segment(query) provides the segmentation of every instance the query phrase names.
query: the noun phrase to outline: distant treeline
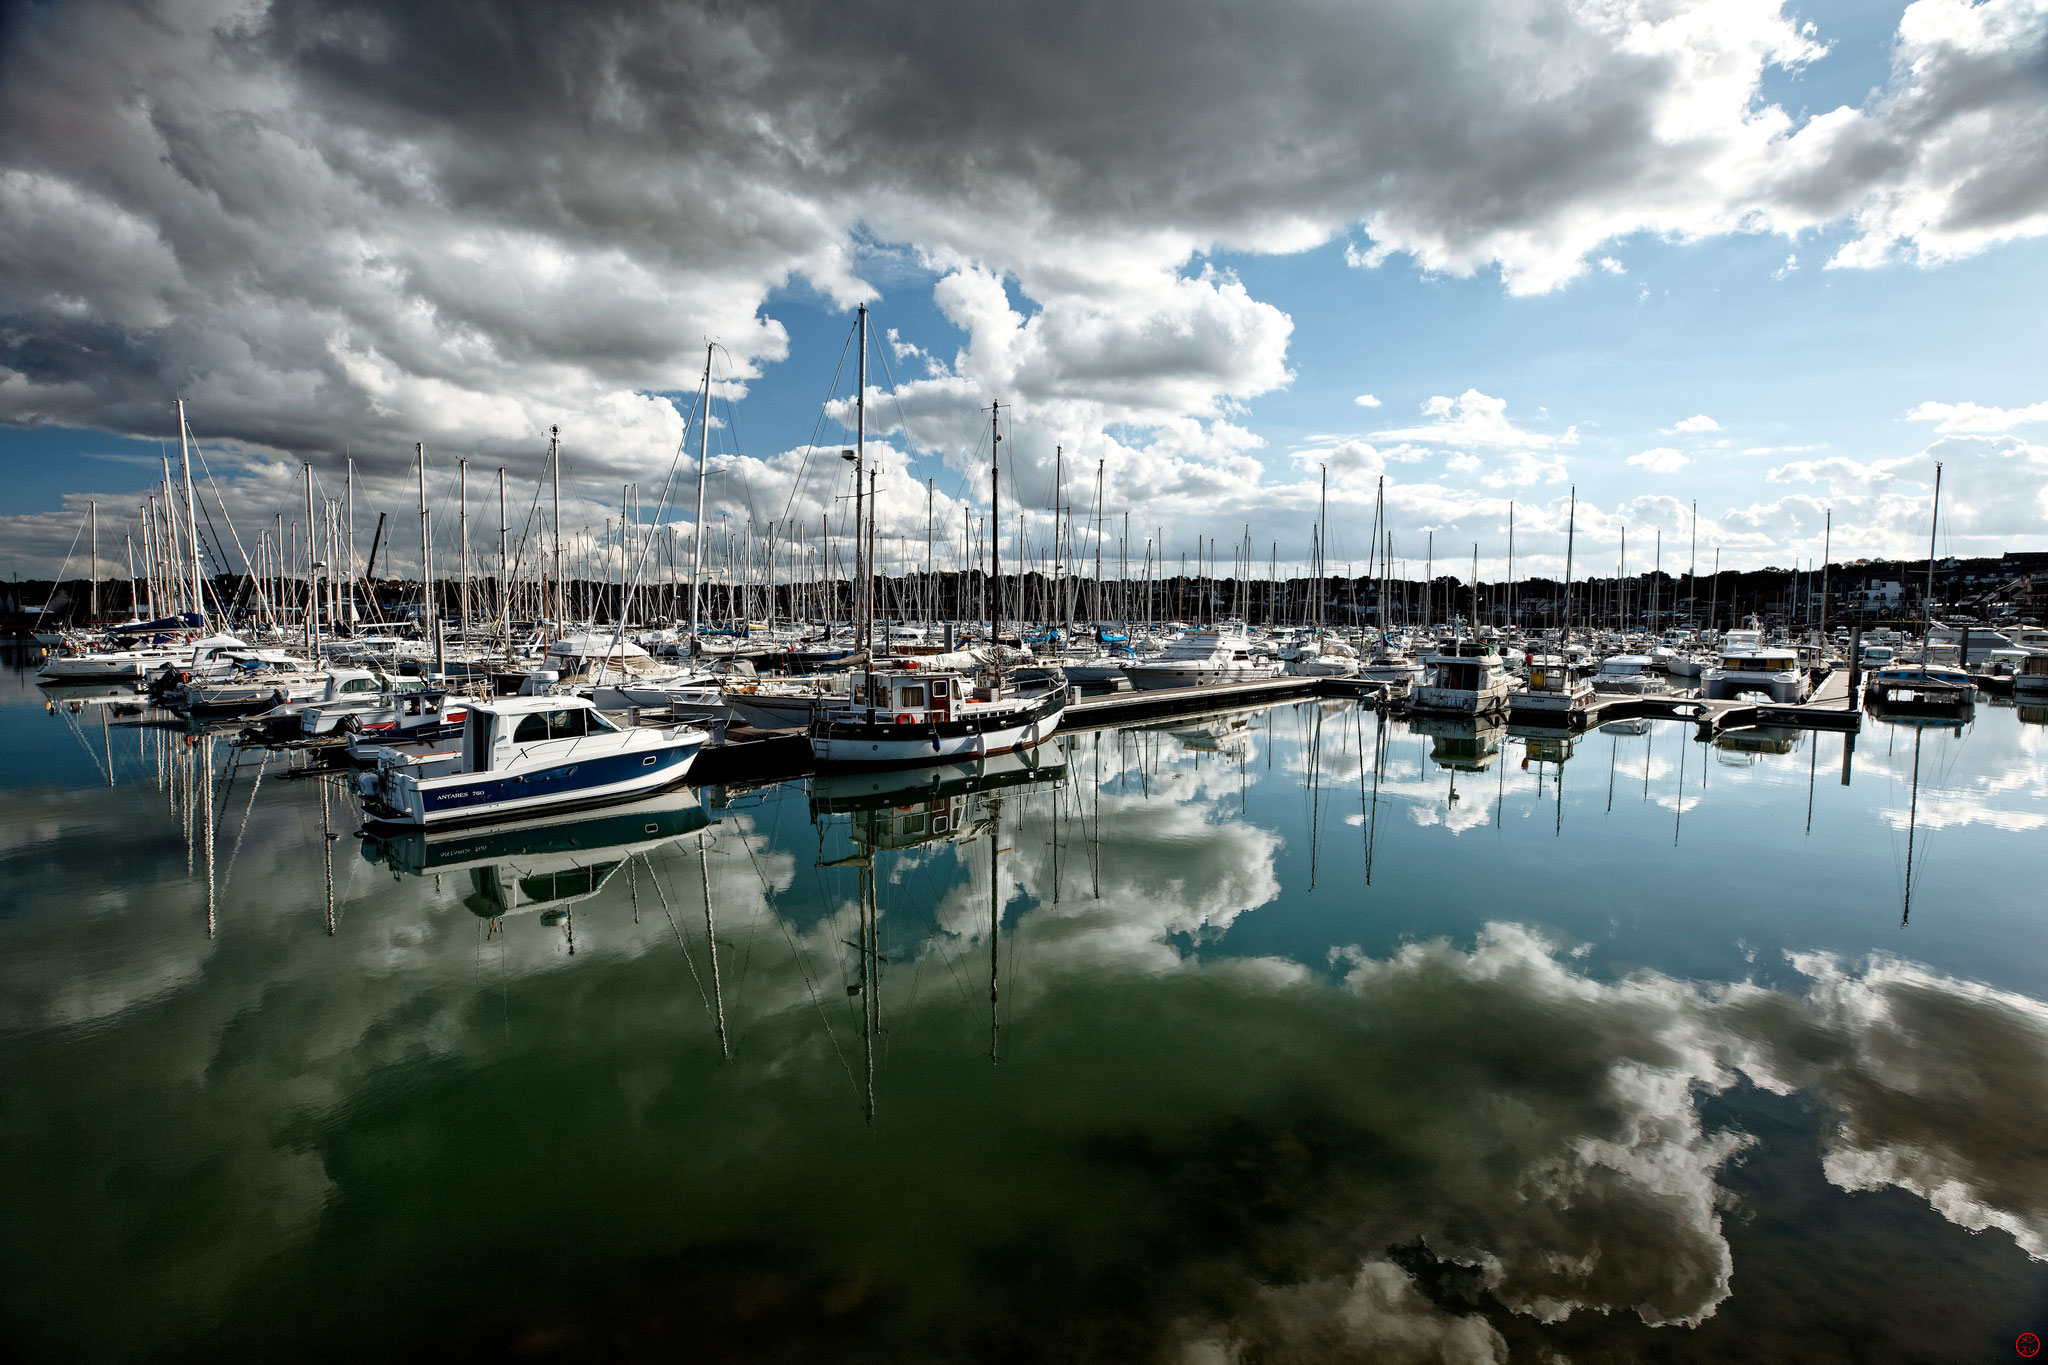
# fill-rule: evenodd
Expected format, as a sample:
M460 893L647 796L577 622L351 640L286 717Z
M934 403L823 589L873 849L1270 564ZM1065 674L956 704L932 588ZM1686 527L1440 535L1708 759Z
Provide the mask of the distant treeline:
M1301 575L1278 581L1177 575L1152 581L1055 577L1035 571L1002 575L1001 610L1005 620L1205 621L1235 617L1260 625L1410 623L1459 619L1547 628L1563 620L1565 593L1560 581L1541 577L1473 582L1446 573L1428 581L1333 577L1321 583ZM1571 623L1585 627L1731 625L1752 614L1795 623L1887 619L1919 612L1927 579L1927 560L1839 565L1809 572L1772 568L1698 576L1665 572L1576 580L1571 589ZM707 622L768 618L847 619L854 611L853 584L843 577L790 583L705 583L700 613ZM975 571L877 577L873 583L876 616L883 619L985 619L989 613L987 574ZM0 585L0 626L13 631L85 625L94 593L88 579L20 580ZM2048 570L2048 555L2009 555L1999 559L1943 560L1935 568L1937 605L1996 600L2003 586L2024 599L2028 570ZM552 603L564 598L571 618L616 622L623 597L619 584L578 578L562 586L528 580L513 584L512 615L520 619L552 615ZM237 620L255 615L263 602L292 620L304 609L305 579L267 580L263 595L246 575L218 575L209 583L209 614L224 604ZM421 612L418 580L382 579L355 587L357 619L415 619ZM640 621L688 619L688 584L658 583L634 590L631 617ZM97 585L98 622L113 623L134 617L130 580L110 577ZM472 616L490 619L503 609L494 578L474 575L468 589ZM436 582L435 597L441 618L453 621L463 593L455 582ZM1898 594L1865 594L1866 584L1899 584ZM339 594L322 579L323 618Z

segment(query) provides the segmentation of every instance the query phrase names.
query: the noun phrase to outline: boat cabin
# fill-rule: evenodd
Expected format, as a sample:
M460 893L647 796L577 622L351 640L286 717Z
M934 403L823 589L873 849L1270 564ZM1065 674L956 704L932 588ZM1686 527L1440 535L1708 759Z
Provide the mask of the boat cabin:
M557 742L616 732L620 728L604 717L587 698L567 696L505 698L468 703L463 736L463 773L483 773L505 768L529 749L543 747L554 748Z
M949 671L891 670L855 675L852 684L852 706L867 708L878 716L887 715L904 724L948 721L959 704L975 699L966 677Z

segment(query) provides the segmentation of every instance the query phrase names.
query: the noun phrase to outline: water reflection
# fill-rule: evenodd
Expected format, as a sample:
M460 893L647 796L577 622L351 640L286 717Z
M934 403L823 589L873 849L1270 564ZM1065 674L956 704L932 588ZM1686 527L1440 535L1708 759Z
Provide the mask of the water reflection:
M2048 1242L2048 1154L2032 1131L2048 1102L2048 1019L2016 820L2048 814L2033 732L1987 710L1970 730L1866 735L1855 786L1815 780L1844 737L1803 735L1723 769L1675 725L1573 738L1467 726L1415 727L1358 708L1303 706L1060 738L1035 767L1017 759L658 801L530 827L367 840L353 859L346 789L285 759L118 730L75 784L0 788L0 1017L12 1059L1 1086L0 1195L10 1209L8 1335L47 1355L465 1354L1264 1359L1650 1356L1674 1332L1700 1354L1796 1357L1792 1313L1904 1265L1917 1238L1973 1281L1938 1328L1873 1289L1877 1353L1930 1356L2027 1297ZM1937 802L1969 804L1937 900L1898 938L1896 867L1879 855L1895 806L1919 840ZM1833 1193L1804 1241L1775 1216L1763 1172L1808 1169ZM1891 1220L1853 1244L1827 1234L1876 1206ZM1799 1248L1767 1293L1744 1271ZM1908 1222L1906 1200L1962 1232Z

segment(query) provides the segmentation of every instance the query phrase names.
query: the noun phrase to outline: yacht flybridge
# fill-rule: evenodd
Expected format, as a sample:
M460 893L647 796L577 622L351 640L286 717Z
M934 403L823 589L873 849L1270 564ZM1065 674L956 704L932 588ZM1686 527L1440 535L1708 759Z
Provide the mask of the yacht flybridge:
M507 697L469 703L462 734L446 752L417 755L390 753L381 757L376 768L359 776L359 788L372 824L448 825L634 798L681 783L708 736L692 726L620 729L605 718L588 699L569 696Z

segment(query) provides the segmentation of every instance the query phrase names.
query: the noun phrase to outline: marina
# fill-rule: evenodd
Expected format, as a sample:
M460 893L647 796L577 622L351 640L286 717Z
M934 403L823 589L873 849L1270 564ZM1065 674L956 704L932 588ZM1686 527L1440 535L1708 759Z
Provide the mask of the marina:
M2039 1359L2048 1320L2048 398L2032 347L2048 297L2048 0L1460 0L1453 4L483 5L187 0L0 8L0 1172L0 1365L612 1365L1917 1365Z

